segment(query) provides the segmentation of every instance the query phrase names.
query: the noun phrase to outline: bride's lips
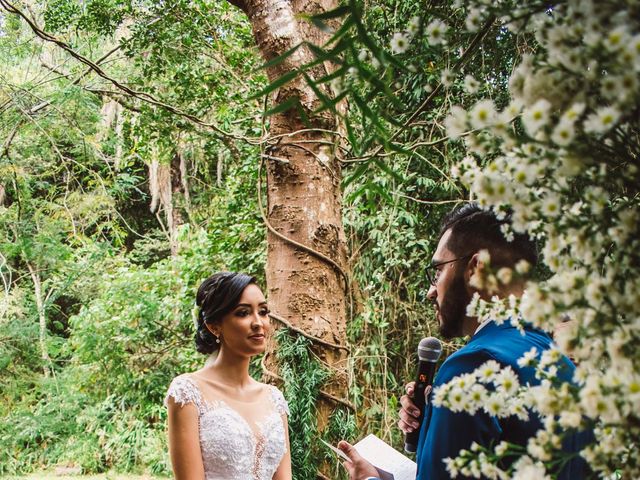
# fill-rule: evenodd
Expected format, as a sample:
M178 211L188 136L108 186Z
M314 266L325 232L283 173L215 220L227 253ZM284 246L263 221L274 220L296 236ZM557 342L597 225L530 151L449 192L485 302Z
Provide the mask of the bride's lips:
M249 336L249 338L255 341L260 341L264 340L265 336L264 334L256 334Z

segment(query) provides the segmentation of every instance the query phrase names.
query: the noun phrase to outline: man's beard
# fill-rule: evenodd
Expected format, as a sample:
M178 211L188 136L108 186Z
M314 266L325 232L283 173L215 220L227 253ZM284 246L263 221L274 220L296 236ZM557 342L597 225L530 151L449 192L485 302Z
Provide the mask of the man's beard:
M451 285L444 294L442 301L439 305L439 310L441 319L440 326L440 334L447 339L458 337L463 335L463 326L466 315L467 306L470 302L471 296L467 291L463 274L462 273L454 278Z

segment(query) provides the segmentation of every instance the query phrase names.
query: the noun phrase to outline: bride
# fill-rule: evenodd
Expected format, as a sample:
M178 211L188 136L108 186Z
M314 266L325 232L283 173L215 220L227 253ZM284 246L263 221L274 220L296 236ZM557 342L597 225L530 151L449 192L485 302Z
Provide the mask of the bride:
M270 327L266 300L254 278L241 273L220 272L206 279L198 289L196 301L199 310L197 331L195 340L197 351L206 354L214 354L201 370L177 376L170 385L165 402L168 408L169 447L176 480L288 480L292 479L287 420L288 406L281 392L275 387L258 382L249 376L249 364L251 357L263 352Z

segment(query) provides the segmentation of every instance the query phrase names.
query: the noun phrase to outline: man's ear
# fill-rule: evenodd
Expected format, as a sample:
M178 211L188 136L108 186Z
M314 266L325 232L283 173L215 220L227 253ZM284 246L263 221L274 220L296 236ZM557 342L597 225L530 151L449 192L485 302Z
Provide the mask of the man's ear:
M465 266L464 276L466 285L472 290L481 290L483 286L483 282L487 265L482 259L479 253L475 253L470 259Z

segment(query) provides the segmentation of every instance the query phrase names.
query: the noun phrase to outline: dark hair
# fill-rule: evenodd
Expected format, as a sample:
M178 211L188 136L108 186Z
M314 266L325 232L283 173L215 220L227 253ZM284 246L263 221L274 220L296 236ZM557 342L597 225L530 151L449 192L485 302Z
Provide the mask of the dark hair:
M442 222L440 237L451 228L451 234L447 243L447 248L457 256L472 254L482 249L487 249L491 257L491 264L498 267L515 265L519 260L524 259L534 267L537 262L537 252L536 245L527 234L515 233L512 240L508 241L501 229L502 225L511 225L511 214L506 214L499 219L494 210L484 210L477 203L471 202L455 208L445 216Z
M227 272L218 272L203 281L198 289L196 297L196 303L199 308L197 330L195 336L195 342L197 351L204 354L211 354L219 348L216 338L207 328L207 324L214 324L220 322L222 318L237 306L243 291L248 285L257 283L256 278L243 273Z

